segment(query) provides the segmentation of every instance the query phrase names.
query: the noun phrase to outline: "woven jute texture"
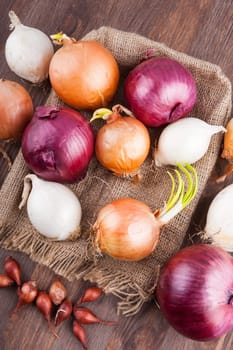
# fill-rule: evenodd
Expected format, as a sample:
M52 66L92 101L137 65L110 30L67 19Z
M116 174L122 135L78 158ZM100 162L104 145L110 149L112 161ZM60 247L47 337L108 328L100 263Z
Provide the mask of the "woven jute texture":
M29 172L20 151L7 178L2 187L0 197L0 243L2 247L27 253L32 259L49 267L57 273L71 280L82 278L96 283L107 292L115 294L119 297L118 309L122 314L131 315L139 311L144 302L150 299L157 280L159 268L164 264L166 260L179 250L183 242L191 219L210 174L219 156L223 135L219 134L212 137L210 146L206 155L194 165L198 173L199 183L197 195L190 205L173 219L162 229L159 242L153 254L140 262L124 262L115 260L108 256L101 256L97 258L93 253L88 235L84 234L74 242L52 242L44 238L35 231L28 220L26 209L19 210L18 207L21 197L24 176ZM198 99L195 107L189 116L200 118L211 124L226 125L231 109L231 84L218 66L197 59L171 49L163 44L152 41L133 33L128 33L105 27L89 32L82 40L94 39L100 42L111 51L120 65L121 73L121 80L118 92L113 103L121 103L125 105L123 93L123 83L127 73L144 58L148 49L154 49L155 54L161 56L168 56L177 60L187 67L192 73L196 80L198 91ZM168 199L171 183L165 168L154 168L152 160L152 153L156 138L161 129L149 129L152 142L151 152L142 168L142 179L139 184L135 184L128 180L115 176L101 166L93 156L87 175L81 182L69 186L76 193L80 200L83 210L81 229L83 233L90 231L99 209L113 199L123 197L132 197L143 201L154 210L164 206L164 202ZM46 105L62 104L52 90ZM96 132L104 123L98 120L94 126ZM85 117L90 118L90 114L84 112Z

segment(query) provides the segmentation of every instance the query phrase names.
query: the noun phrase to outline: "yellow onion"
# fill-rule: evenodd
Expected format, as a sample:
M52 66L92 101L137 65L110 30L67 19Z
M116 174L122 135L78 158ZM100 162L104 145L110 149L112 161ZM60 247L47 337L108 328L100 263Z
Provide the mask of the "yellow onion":
M26 126L31 119L33 114L33 103L31 98L29 94L24 87L17 83L13 81L2 79L0 79L0 140L15 140L20 138ZM8 162L9 167L11 165L11 161L4 149L0 146L0 151Z
M51 84L57 95L67 104L75 108L82 109L93 109L105 106L112 100L118 85L119 79L119 70L117 62L109 50L96 41L77 41L61 33L50 36L55 42L63 45L54 55L50 63L49 74Z
M231 118L226 127L226 132L224 135L224 141L223 150L221 156L221 157L226 159L228 161L228 165L227 165L223 175L222 175L216 179L216 182L223 182L229 176L230 176L233 171L233 118Z
M172 187L171 194L164 208L157 210L153 213L151 209L144 203L138 200L130 198L122 198L114 200L103 207L99 210L93 229L95 235L94 244L97 251L108 254L112 257L120 260L137 261L149 256L153 252L159 241L160 229L189 204L196 194L198 181L196 171L191 165L187 164L185 166L178 164L179 169L187 177L187 187L185 190L185 181L183 180L179 171L175 170L178 181L177 189L173 175L169 172L172 182Z
M91 120L92 121L99 118L106 120L106 124L102 127L99 130L96 137L95 150L96 156L99 162L105 167L111 171L116 175L123 176L129 176L137 174L141 165L145 160L149 152L150 146L150 137L147 129L142 122L131 116L123 116L119 113L123 111L128 114L132 113L120 105L117 105L113 107L112 111L106 108L102 108L95 111Z
M17 83L9 80L0 79L0 140L18 139L21 135L28 122L31 120L33 113L33 105L32 100L29 94L24 87Z

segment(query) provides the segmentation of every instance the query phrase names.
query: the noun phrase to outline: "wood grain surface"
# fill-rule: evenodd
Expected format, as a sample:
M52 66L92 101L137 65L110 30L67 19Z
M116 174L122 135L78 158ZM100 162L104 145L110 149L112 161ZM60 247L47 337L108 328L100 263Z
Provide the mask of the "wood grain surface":
M79 38L91 30L106 25L127 31L135 32L154 40L162 42L175 49L219 65L233 83L233 1L229 0L142 0L138 1L132 0L62 0L0 0L0 77L17 81L27 88L33 99L34 105L44 104L50 90L49 83L44 84L42 88L34 86L18 78L9 70L4 57L4 47L9 31L8 11L12 9L16 12L24 24L36 27L48 34L55 33L62 30L67 34ZM180 335L170 327L153 302L147 303L137 315L129 318L117 317L116 310L116 298L112 296L106 296L92 304L92 310L104 319L118 321L118 326L114 327L100 325L86 326L89 350L181 350L233 350L233 331L216 341L208 342L195 342ZM9 350L23 350L27 349L40 350L63 350L82 349L81 345L73 335L71 330L72 322L68 320L58 328L59 340L51 334L43 317L34 306L26 306L16 315L10 318L9 314L17 302L16 288L0 289L0 349ZM33 262L26 255L0 249L0 272L2 272L4 260L7 255L11 255L20 262L23 273L23 280L37 280L40 289L47 289L55 276L49 269ZM223 184L216 186L211 182L207 185L191 223L189 231L203 226L208 205L215 194L225 185L233 182L233 175ZM63 279L64 283L67 287L71 299L75 301L87 285L80 281L70 283ZM0 157L0 184L1 186L8 172L5 161ZM13 160L19 148L19 143L4 145ZM219 160L215 168L213 176L219 173L227 165L223 160Z

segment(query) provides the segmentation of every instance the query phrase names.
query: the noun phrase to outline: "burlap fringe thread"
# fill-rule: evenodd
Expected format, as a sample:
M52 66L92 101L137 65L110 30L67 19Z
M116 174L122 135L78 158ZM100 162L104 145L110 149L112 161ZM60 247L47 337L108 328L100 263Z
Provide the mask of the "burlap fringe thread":
M162 231L157 249L149 258L137 263L118 262L108 257L96 257L90 244L86 238L82 237L74 242L52 242L39 235L31 226L27 217L25 208L19 213L18 206L22 189L23 178L28 172L20 151L7 178L1 190L0 199L0 243L2 247L21 251L26 253L35 261L51 268L57 273L70 280L82 278L98 284L107 293L111 293L117 296L120 300L118 304L118 312L127 316L135 314L139 311L144 302L151 298L159 276L159 266L164 264L167 259L181 247L189 222L210 174L218 157L222 139L222 135L216 135L212 138L211 147L208 153L196 166L199 177L199 187L196 199ZM196 78L199 96L198 102L190 116L198 116L210 123L226 125L231 111L231 85L218 66L191 57L168 48L164 45L131 33L127 33L110 28L103 27L98 30L90 32L84 39L92 39L97 40L112 51L123 71L130 69L141 61L148 49L155 49L157 54L169 56L178 60L189 68ZM169 181L164 176L164 170L156 169L155 173L147 174L152 160L146 161L144 174L145 182L137 185L137 189L121 179L117 179L99 166L95 159L91 164L88 176L78 184L71 186L81 199L85 221L92 224L98 208L112 199L124 196L130 196L145 201L152 209L155 205L161 206L169 191L170 186ZM62 105L52 90L46 105ZM116 103L121 103L122 96L121 91L116 97ZM94 198L90 199L89 191L94 188ZM98 178L103 180L97 185L95 184ZM88 216L91 211L94 216Z

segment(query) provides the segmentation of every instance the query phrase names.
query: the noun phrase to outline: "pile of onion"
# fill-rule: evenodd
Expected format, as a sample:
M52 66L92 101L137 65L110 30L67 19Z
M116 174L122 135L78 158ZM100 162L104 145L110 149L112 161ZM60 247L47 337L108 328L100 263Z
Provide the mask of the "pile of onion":
M9 80L0 79L0 140L15 140L20 139L25 128L28 123L31 119L33 114L33 105L32 100L29 94L24 87L17 83ZM11 162L9 158L4 149L0 148L0 151L7 160L10 166Z
M92 121L99 118L106 120L106 124L99 129L96 137L95 148L96 156L99 162L105 167L111 171L116 175L125 177L132 176L139 176L139 169L145 160L149 152L150 146L150 139L148 131L144 125L137 119L131 116L121 116L124 111L127 115L131 115L130 111L120 105L116 105L111 110L104 108L99 109L95 111L91 120Z
M207 341L215 339L225 334L233 328L233 261L232 256L220 248L205 244L191 246L181 250L171 258L167 262L161 273L158 283L156 295L158 301L162 312L170 324L179 332L185 336L200 341Z
M36 108L33 118L25 130L22 139L22 152L25 160L29 168L38 176L46 180L61 182L74 182L80 180L85 177L88 167L94 151L94 137L92 129L88 121L77 111L70 109L53 106L40 106Z
M175 60L167 57L154 57L148 59L137 66L130 72L125 82L125 96L130 108L136 117L146 125L154 127L173 122L186 115L192 110L195 104L197 93L195 80L190 72L181 64Z
M105 106L112 100L117 88L119 80L119 69L115 59L109 50L96 41L77 41L61 33L50 36L55 42L63 45L54 55L50 63L49 74L51 84L55 91L62 101L69 105L78 109L93 109Z

